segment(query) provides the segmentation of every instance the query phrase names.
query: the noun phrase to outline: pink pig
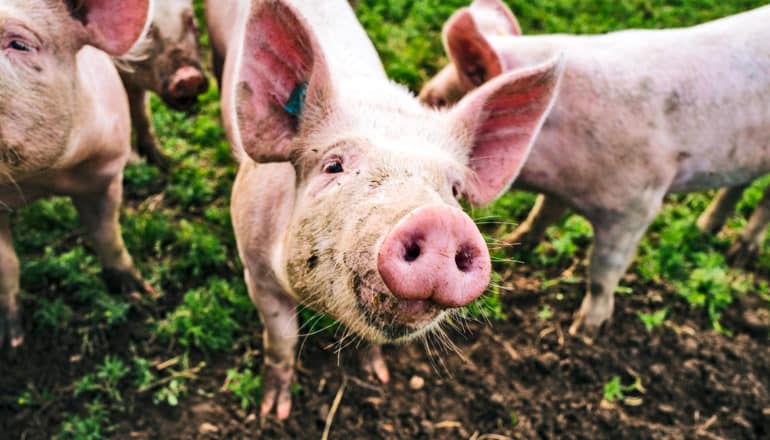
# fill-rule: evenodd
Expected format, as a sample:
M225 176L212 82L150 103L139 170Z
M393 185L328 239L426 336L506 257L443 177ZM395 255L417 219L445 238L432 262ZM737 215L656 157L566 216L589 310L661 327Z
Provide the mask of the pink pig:
M511 11L500 0L478 0L457 12L444 27L444 44L453 62L426 85L420 96L424 102L438 106L449 105L496 76L542 62L558 50L566 55L566 68L559 96L515 185L543 193L529 217L506 241L537 243L548 225L564 215L569 206L593 224L594 236L586 295L570 331L592 334L612 315L614 290L634 255L639 240L656 215L666 193L695 191L744 184L770 171L770 51L766 45L770 34L770 6L690 28L665 30L633 30L593 36L555 35L523 36ZM733 252L740 253L758 247L770 218L770 197L767 193ZM717 201L717 206L732 203L728 197Z
M208 89L208 81L200 64L200 50L198 42L198 29L195 21L192 0L157 0L152 3L152 20L146 33L130 52L118 60L117 65L128 94L132 123L136 136L138 153L147 158L148 162L165 169L168 165L168 160L161 151L153 130L146 99L147 91L152 91L162 98L164 103L175 110L184 111L191 110L197 102L198 96Z
M128 51L144 29L148 14L148 0L4 0L0 6L0 347L7 341L13 348L23 343L17 299L19 288L19 264L11 239L9 213L38 198L54 195L67 195L71 197L102 264L104 278L110 287L149 292L153 291L136 270L121 238L118 216L122 190L122 172L130 151L130 130L127 100L119 76L108 54L118 56Z
M376 344L409 340L437 329L450 310L470 303L485 290L490 278L490 257L480 232L457 202L461 196L478 205L492 202L514 180L552 103L562 70L558 60L547 60L538 66L503 76L470 94L452 112L437 111L423 106L406 89L389 81L372 45L346 0L232 0L225 2L211 0L207 12L215 59L223 61L222 96L224 124L240 166L230 207L248 289L264 323L264 395L261 412L266 415L274 407L279 419L288 417L298 331L297 302L333 316L361 338L373 342L364 367L385 383L390 376Z

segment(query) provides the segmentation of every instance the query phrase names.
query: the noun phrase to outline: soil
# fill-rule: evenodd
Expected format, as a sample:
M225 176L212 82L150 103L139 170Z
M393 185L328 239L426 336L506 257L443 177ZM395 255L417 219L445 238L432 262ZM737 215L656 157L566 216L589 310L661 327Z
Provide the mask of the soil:
M723 322L734 331L731 337L711 331L703 310L693 309L660 287L635 285L631 276L624 284L634 286L634 295L617 295L614 318L593 343L567 334L572 312L579 306L582 288L577 284L561 284L544 291L527 265L519 265L503 276L512 292L503 297L507 319L490 322L471 322L449 333L457 352L438 348L437 341L385 348L392 376L386 386L366 377L358 365L354 347L337 354L333 334L307 337L299 358L298 381L301 386L289 420L282 423L242 410L238 399L221 389L228 369L237 366L248 349L259 356L261 341L255 324L254 337L235 353L200 357L208 364L193 390L175 407L153 404L150 396L132 389L123 390L127 411L117 417L113 438L160 439L320 439L336 397L341 398L331 424L329 439L434 439L577 438L660 438L749 439L770 438L770 335L765 307L750 294L727 310ZM55 400L40 407L18 409L14 401L31 381L40 389L62 390L110 352L128 356L140 341L152 340L138 325L93 337L94 353L83 360L72 354L82 352L81 339L71 340L54 335L28 335L27 344L12 357L0 362L0 438L48 439L59 430L63 415L75 401ZM669 305L671 318L664 327L648 331L636 313L661 309L663 301ZM625 398L609 402L603 399L603 388L617 375L624 386L641 380L641 389L625 391ZM551 317L538 316L547 304L554 313ZM141 322L143 311L133 311L135 322ZM162 346L155 357L163 359Z

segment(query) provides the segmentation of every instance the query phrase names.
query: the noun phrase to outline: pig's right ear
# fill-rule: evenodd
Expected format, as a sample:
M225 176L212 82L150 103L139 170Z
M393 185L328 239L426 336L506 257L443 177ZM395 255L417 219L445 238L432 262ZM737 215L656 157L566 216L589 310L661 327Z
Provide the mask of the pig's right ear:
M128 52L143 33L149 22L150 4L151 0L65 0L65 4L68 8L71 15L85 30L86 37L84 43L98 48L114 56L120 56Z
M468 167L463 192L469 202L477 206L485 205L493 201L508 189L522 168L557 95L559 85L564 69L564 60L562 55L536 67L517 70L494 79L466 96L448 115L455 136L464 141L468 156Z
M322 112L331 92L330 77L325 59L318 43L307 22L293 7L278 0L254 1L246 27L235 73L234 106L236 141L255 162L289 161L292 156L292 141L302 127L303 122L317 112Z
M454 14L446 24L443 31L444 46L451 60L456 67L461 80L469 88L477 87L494 77L500 75L503 70L502 62L498 54L478 27L469 8L463 8Z

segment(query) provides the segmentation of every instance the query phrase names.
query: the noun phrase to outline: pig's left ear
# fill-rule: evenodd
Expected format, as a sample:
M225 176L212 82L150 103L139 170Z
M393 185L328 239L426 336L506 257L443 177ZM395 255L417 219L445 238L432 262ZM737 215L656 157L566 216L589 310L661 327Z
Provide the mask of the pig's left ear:
M541 65L512 72L498 77L466 96L449 114L455 135L463 139L468 150L468 174L463 192L467 200L474 205L479 206L489 204L507 190L518 175L555 100L564 68L563 55Z
M86 39L84 43L94 46L114 56L120 56L129 51L142 34L149 21L150 5L151 0L65 0L65 3L74 19L84 27L86 32Z

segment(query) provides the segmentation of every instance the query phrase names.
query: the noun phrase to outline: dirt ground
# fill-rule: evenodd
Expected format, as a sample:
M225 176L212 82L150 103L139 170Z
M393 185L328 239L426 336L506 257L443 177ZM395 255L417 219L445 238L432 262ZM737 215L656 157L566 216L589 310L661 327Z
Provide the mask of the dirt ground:
M174 408L153 404L149 396L126 389L127 411L115 428L114 438L158 439L321 438L336 397L342 396L331 423L330 438L436 439L573 438L704 438L749 439L770 438L770 342L766 316L758 316L750 294L727 311L724 321L735 332L730 338L710 330L702 310L694 310L654 288L634 287L635 295L619 295L613 322L604 328L600 340L592 344L565 334L573 312L579 304L580 286L562 284L542 293L525 265L505 274L506 285L515 291L503 297L507 319L490 323L473 322L450 334L460 354L423 343L385 348L392 375L390 384L380 385L363 376L352 348L336 355L333 335L312 336L305 340L299 361L298 379L302 389L294 399L292 417L284 423L260 419L251 411L243 411L238 400L221 389L228 369L238 365L239 355L212 355L197 387ZM59 390L81 371L85 360L71 359L81 342L34 334L16 355L0 364L0 438L48 439L58 431L67 402L55 401L41 407L18 409L9 397L18 395L30 380L40 387ZM122 353L149 336L129 325L122 331L93 342L100 352ZM649 311L661 298L676 305L666 326L647 332L636 312ZM641 379L642 389L626 392L624 401L603 402L603 386L617 375L624 386ZM256 329L249 349L259 354L261 342ZM546 319L538 314L547 303L554 313Z

